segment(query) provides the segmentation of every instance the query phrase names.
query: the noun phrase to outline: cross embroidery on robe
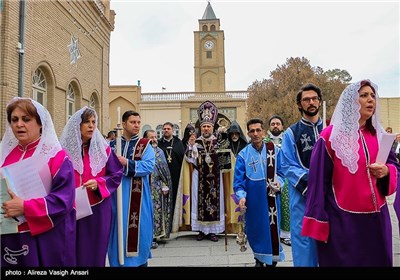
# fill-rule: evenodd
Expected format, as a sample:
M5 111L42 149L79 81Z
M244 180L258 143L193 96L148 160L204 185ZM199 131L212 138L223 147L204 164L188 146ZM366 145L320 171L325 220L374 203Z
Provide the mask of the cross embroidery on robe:
M267 152L267 172L266 176L267 180L267 184L266 188L269 213L270 223L270 228L272 247L273 260L275 261L279 260L279 244L280 244L279 240L278 217L278 213L276 199L276 194L271 195L273 192L270 191L271 185L275 179L275 147L272 141L265 144L267 149L266 154Z
M142 196L142 192L143 184L142 177L133 177L131 180L131 185L132 189L130 193L129 216L128 227L127 231L126 254L128 256L137 256L139 247L139 237L141 208ZM135 147L133 160L137 161L141 160L143 151L150 141L149 139L141 138L138 142Z
M311 137L306 134L302 134L302 138L300 139L302 144L304 144L304 147L302 151L303 152L310 150L312 150L313 146L310 146L308 142L311 142Z
M252 160L248 165L252 167L254 172L256 173L257 171L257 165L259 162L259 161L254 159L254 157L252 157Z
M139 220L138 213L134 212L130 218L131 224L130 222L128 227L131 228L138 228L138 226L137 221Z
M197 218L198 223L210 225L219 223L220 219L220 192L221 188L220 171L218 163L218 154L216 148L216 139L209 141L204 141L201 139L197 139L196 142L198 146L198 151L199 155L197 159L197 165L199 174L198 179L198 191L197 195L198 199ZM207 156L210 159L206 160Z
M145 145L143 145L143 144L139 142L135 149L135 153L134 157L141 158L143 150L144 150Z
M268 165L269 166L273 166L275 161L275 154L273 150L268 150L267 152L267 161L269 162ZM271 160L268 161L268 159L269 159Z
M140 187L142 182L141 178L134 178L133 180L133 184L135 188L131 190L133 191L131 192L141 192L141 188Z

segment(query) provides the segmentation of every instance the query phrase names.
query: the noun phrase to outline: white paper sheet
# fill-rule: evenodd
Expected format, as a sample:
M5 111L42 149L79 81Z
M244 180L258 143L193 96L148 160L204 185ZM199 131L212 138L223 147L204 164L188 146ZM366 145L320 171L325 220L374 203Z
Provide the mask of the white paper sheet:
M51 174L46 159L40 156L32 156L31 158L25 159L2 168L2 175L7 178L10 189L19 197L25 200L36 198L45 197L50 192L52 179ZM23 215L17 217L20 224L26 221L25 217Z
M3 174L8 180L9 186L16 195L25 200L35 198L44 197L50 192L51 184L51 175L47 163L43 161L42 157L35 156L15 163L7 166L3 168Z
M18 221L12 218L5 218L3 213L1 213L0 216L0 235L3 234L17 233L18 231ZM5 201L10 200L10 197L7 191L8 187L8 184L6 179L4 178L0 178L0 205Z
M76 219L78 220L85 217L93 214L90 204L86 188L81 186L75 189L76 193L75 199L76 205Z
M396 136L395 134L383 133L379 148L378 154L376 160L377 163L386 163L387 159L393 143Z

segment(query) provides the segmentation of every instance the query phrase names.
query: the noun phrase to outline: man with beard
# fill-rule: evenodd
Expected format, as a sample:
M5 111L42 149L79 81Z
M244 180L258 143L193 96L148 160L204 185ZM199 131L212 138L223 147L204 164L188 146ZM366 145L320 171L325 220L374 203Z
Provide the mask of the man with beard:
M172 213L174 213L176 199L177 195L177 191L180 177L182 163L184 156L185 148L182 143L181 139L174 135L174 125L170 122L165 122L163 125L163 135L158 141L158 147L162 149L165 155L167 161L171 176L172 184L172 188L170 188L169 192L172 192Z
M281 147L284 129L283 128L283 121L281 117L276 115L273 115L269 120L269 129L267 132L267 136L263 139L266 143L272 141L276 146Z
M281 244L282 243L288 246L291 246L290 231L290 212L289 205L288 182L286 178L284 184L281 189L281 206L280 204L281 211L280 230L281 228L280 235ZM262 140L267 143L272 141L279 149L281 148L284 129L283 126L284 123L282 118L274 114L269 120L269 129L267 132L267 136Z
M199 119L201 135L197 138L193 137L188 139L188 143L182 167L182 172L178 190L176 209L174 213L173 232L181 230L186 230L189 226L191 231L195 231L199 232L196 238L197 242L207 238L215 243L219 240L217 235L225 231L228 233L234 233L235 226L238 222L239 211L234 212L238 208L237 201L233 197L233 190L232 185L229 181L232 170L230 162L226 162L224 155L228 141L221 141L227 139L227 133L225 127L219 127L215 135L214 128L218 115L218 110L215 104L207 100L200 105L197 112ZM225 213L233 209L233 214L231 212L227 213L225 222Z
M313 84L305 84L298 92L296 98L297 105L302 117L299 121L290 126L284 133L281 150L283 154L282 157L282 166L283 172L288 181L290 216L290 228L292 248L293 262L294 267L303 266L313 267L318 266L316 241L310 238L301 235L302 223L306 204L306 200L310 160L313 147L316 142L323 127L323 123L318 114L322 101L321 89Z
M236 157L241 150L248 144L248 142L239 124L235 119L231 124L228 130L229 140L229 146L236 159Z

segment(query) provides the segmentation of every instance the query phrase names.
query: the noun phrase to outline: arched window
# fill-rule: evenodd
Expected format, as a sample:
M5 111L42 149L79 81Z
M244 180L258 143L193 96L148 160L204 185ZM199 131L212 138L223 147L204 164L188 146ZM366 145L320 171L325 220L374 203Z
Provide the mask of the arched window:
M142 130L142 137L144 133L146 130L152 129L150 125L143 125Z
M161 124L159 125L157 125L156 130L157 139L160 139L162 136L163 129L163 125Z
M203 25L202 30L203 31L208 31L208 26L207 25Z
M101 131L102 125L102 117L100 111L100 107L99 100L97 94L98 93L93 92L90 97L88 107L96 111L98 116L97 128L98 127Z
M67 121L68 121L70 117L74 114L75 110L75 92L74 88L71 83L68 86L67 92L66 95L66 107L67 105L66 111L66 115Z
M32 78L32 93L33 99L41 104L45 107L47 107L47 84L46 79L43 72L38 68L34 73L33 77Z
M90 97L89 103L89 107L95 110L96 110L96 103L94 94L93 93Z
M210 29L211 31L215 31L216 29L215 25L211 25Z
M179 137L180 133L180 129L179 125L175 124L174 125L174 135L178 137Z

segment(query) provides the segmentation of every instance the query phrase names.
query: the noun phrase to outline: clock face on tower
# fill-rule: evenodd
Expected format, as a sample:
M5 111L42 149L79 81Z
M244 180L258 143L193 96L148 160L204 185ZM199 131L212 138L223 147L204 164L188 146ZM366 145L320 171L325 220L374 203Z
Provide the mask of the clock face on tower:
M204 43L204 47L209 50L211 50L214 46L214 42L212 41L207 41Z

